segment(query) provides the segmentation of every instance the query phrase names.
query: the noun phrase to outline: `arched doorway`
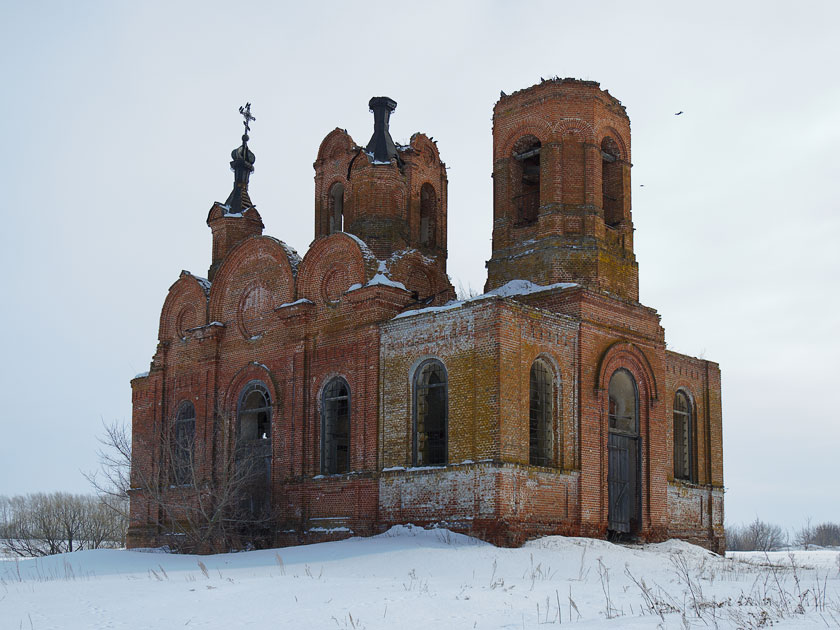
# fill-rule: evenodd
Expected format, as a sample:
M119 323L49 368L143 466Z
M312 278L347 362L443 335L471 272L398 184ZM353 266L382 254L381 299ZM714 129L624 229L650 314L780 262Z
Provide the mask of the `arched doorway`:
M639 532L641 523L640 514L641 498L640 494L639 421L638 389L634 377L625 369L619 369L614 372L610 380L608 392L609 396L608 467L608 530L611 537L632 537Z

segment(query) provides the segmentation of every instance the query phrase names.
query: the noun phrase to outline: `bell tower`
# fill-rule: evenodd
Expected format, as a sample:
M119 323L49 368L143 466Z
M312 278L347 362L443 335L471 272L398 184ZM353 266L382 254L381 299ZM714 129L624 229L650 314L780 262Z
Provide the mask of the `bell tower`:
M493 160L494 214L492 256L487 263L488 279L484 290L491 290L513 279L525 279L543 285L571 281L638 302L638 268L633 251L633 232L630 192L630 123L623 105L595 82L554 78L509 95L503 94L493 110Z

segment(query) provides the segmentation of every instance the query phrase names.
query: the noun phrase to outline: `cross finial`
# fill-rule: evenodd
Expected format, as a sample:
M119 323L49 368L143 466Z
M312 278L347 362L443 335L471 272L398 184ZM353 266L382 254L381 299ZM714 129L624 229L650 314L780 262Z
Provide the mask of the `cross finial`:
M245 134L247 135L250 130L250 121L256 121L255 117L252 116L250 111L251 103L249 102L244 106L239 106L239 113L244 117L243 124L245 128Z

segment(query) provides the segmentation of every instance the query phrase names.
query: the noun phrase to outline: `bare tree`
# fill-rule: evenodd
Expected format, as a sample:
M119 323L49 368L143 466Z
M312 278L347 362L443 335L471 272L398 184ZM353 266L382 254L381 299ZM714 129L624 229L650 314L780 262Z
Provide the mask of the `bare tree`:
M794 538L794 542L797 546L801 546L803 549L808 550L810 546L815 545L815 539L814 528L811 524L811 517L807 517L805 523L802 528L796 531Z
M272 526L275 520L270 501L267 457L271 455L241 443L231 445L225 430L218 441L221 452L214 461L208 448L190 436L162 436L158 459L150 466L143 466L132 458L131 437L125 424L114 423L105 426L99 453L100 469L86 476L103 499L121 501L131 493L134 501L147 501L160 518L157 524L159 540L175 551L213 553L250 546L262 546L270 540ZM221 422L219 426L229 426L227 422Z
M112 511L105 512L97 497L57 492L52 494L41 493L5 498L1 502L4 506L3 512L2 545L11 554L25 557L49 555L86 549L121 546L123 542L124 528L120 527L122 519L118 519Z
M814 544L824 547L829 547L840 546L840 524L827 522L815 526L814 531Z
M726 527L727 549L735 551L772 551L784 547L788 542L788 536L780 526L764 522L757 517L754 521L746 526L738 527Z
M98 470L90 472L82 473L91 485L106 507L120 514L127 523L129 516L129 494L132 450L131 445L131 435L126 425L116 421L106 425L103 420L103 434L97 438L100 446L97 450L99 465Z

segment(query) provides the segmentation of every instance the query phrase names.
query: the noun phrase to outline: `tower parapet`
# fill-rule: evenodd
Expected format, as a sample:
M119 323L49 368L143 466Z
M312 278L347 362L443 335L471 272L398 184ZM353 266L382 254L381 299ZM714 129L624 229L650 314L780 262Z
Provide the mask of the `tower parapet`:
M493 111L493 145L494 212L492 258L487 262L488 278L485 290L494 289L513 279L526 279L542 285L560 282L575 282L631 300L638 301L638 269L633 250L633 233L630 192L630 123L623 105L595 82L572 79L551 79L499 99Z

